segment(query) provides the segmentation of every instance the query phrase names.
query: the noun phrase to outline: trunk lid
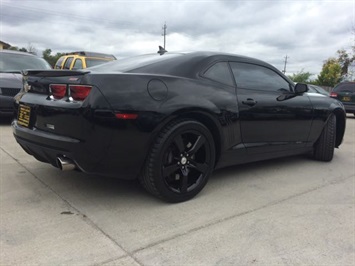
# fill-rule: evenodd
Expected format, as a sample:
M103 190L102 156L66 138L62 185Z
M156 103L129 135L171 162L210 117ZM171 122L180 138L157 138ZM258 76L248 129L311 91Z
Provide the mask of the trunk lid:
M86 139L92 130L91 123L93 116L93 110L99 105L104 109L110 109L109 105L96 87L90 84L85 84L85 75L89 74L89 71L78 71L48 70L46 71L29 71L24 73L24 82L23 87L19 94L15 97L17 108L18 123L22 126L34 129L74 138L81 140ZM83 97L77 97L82 87L89 91L85 92Z

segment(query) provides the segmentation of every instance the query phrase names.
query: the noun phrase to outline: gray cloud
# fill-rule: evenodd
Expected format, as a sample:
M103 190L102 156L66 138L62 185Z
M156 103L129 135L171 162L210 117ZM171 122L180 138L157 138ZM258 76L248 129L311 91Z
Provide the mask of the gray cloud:
M167 47L168 51L181 50L209 50L236 53L259 58L269 62L282 70L284 57L289 56L288 69L290 73L302 70L317 74L321 69L324 60L331 56L335 56L338 49L344 48L348 49L355 42L351 30L355 23L355 4L354 0L342 1L291 1L245 1L197 0L190 1L136 0L93 0L89 1L75 0L59 0L55 1L45 0L0 0L1 29L0 39L14 46L25 47L30 43L39 50L50 48L54 53L81 50L89 50L111 53L121 57L144 53L156 52L158 46L163 44L162 27L166 20L167 26Z

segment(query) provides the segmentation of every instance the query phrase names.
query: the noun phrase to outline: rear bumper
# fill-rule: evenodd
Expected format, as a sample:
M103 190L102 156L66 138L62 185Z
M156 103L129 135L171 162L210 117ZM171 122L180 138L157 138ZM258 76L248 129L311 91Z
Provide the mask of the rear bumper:
M347 104L343 102L343 104L347 113L355 113L355 104Z
M141 165L144 161L132 160L135 158L140 158L133 156L131 157L122 149L124 153L121 158L112 156L112 150L114 150L117 156L117 149L107 147L103 150L96 152L90 148L90 142L80 140L73 138L65 137L35 129L29 129L18 125L17 120L12 121L13 134L16 140L27 153L33 156L38 160L52 165L58 168L57 161L57 157L66 157L72 160L79 169L85 173L119 178L124 179L135 179L139 174Z

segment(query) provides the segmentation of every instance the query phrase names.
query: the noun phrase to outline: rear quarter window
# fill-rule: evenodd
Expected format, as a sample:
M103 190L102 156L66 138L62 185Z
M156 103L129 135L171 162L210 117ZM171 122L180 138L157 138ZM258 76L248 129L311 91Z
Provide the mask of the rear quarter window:
M203 75L206 78L225 84L231 86L233 86L233 81L229 67L227 62L218 62L211 66Z

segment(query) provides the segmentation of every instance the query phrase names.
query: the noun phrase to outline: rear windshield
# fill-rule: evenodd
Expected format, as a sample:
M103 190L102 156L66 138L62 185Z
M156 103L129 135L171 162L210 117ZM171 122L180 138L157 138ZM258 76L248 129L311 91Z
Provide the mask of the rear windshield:
M342 84L338 84L333 90L335 92L353 92L354 94L355 90L355 83L346 83Z
M182 55L180 54L163 54L165 55L161 56L158 54L147 54L149 55L144 55L115 60L115 61L102 65L96 66L89 69L91 69L95 71L102 72L126 72L152 64L163 61L180 56Z
M20 71L28 69L36 69L40 70L45 69L51 69L51 66L43 59L36 56L26 55L11 53L0 53L0 72L5 72Z

